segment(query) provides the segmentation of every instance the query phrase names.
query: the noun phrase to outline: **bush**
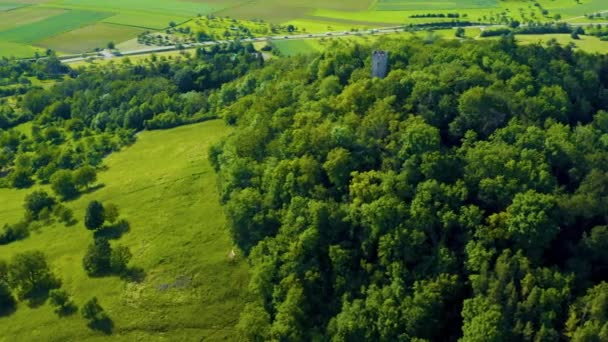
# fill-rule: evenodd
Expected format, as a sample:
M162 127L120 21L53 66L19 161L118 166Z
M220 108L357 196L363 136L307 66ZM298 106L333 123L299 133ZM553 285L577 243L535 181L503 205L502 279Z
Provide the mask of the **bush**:
M33 220L39 220L39 215L43 209L51 210L56 203L56 199L44 191L35 191L25 197L24 205L26 212L26 218L28 221Z
M90 244L83 259L83 265L84 269L89 276L98 276L109 273L111 270L110 260L112 251L111 247L107 239L103 238L96 238L92 244Z
M103 224L105 219L104 208L102 204L98 201L91 201L87 207L84 220L86 228L90 230L95 230L100 228Z
M146 129L150 130L159 129L163 129L172 128L183 124L187 121L185 119L174 112L169 111L169 112L162 113L156 116L150 120L146 120L144 125Z
M74 179L72 172L67 170L60 170L53 175L50 180L52 189L54 190L56 194L60 196L63 200L67 200L75 198L79 194Z
M60 287L60 282L51 271L49 266L43 253L38 251L34 251L16 254L13 259L9 267L9 277L10 283L17 293L18 298L23 299L27 299L31 301L44 300L51 289Z
M16 241L21 240L29 236L29 228L27 222L19 222L19 223L8 225L10 224L5 224L4 228L0 234L0 245L4 245Z
M95 168L91 166L87 165L80 168L75 171L73 175L75 185L80 188L87 188L93 183L97 180L97 176Z
M127 266L132 256L130 250L125 246L117 246L111 251L110 264L113 273L120 275L125 275L128 270Z
M69 226L75 224L76 220L74 219L74 215L72 210L63 205L59 204L55 206L53 214L54 212L54 214L60 221Z
M27 170L23 169L17 169L13 171L13 172L10 176L9 181L11 185L15 188L21 189L30 187L34 183L32 179L31 178L31 172Z
M113 326L113 324L111 320L99 303L96 297L94 297L86 302L83 306L81 311L82 317L88 321L88 325L91 329L98 330L102 331L106 333L111 333Z
M8 285L4 280L0 280L0 316L3 316L9 314L15 310L17 304L15 298L14 298Z
M77 307L71 299L69 295L65 290L61 289L54 289L49 292L49 300L51 305L54 306L54 311L59 317L69 315L77 311Z

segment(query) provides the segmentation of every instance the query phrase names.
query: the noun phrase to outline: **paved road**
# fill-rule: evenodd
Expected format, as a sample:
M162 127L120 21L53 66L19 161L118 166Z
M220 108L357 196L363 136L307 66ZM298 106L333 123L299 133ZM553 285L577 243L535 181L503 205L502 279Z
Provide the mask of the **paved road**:
M258 42L282 40L318 39L321 38L334 37L357 36L367 35L388 34L403 31L403 27L392 27L390 28L382 28L366 30L362 30L354 32L346 31L340 31L321 33L274 36L242 39L239 41L244 43L251 42ZM180 50L177 45L159 47L159 46L126 51L121 51L118 57L145 54ZM198 43L182 44L182 48L187 49L204 46L228 44L234 41L229 40L221 40L219 41L211 41ZM100 57L109 58L108 53L104 50L101 55L97 55L84 57L81 56L72 58L63 59L62 63L71 63L85 60L91 57Z
M241 39L240 42L256 42L286 40L313 39L332 37L361 36L368 35L389 34L397 32L402 32L404 28L402 25L397 27L390 27L378 28L353 32L349 31L337 31L321 33L303 34L273 36ZM177 45L161 46L157 46L133 50L124 51L120 51L120 56L127 56L156 53L161 52L176 51L180 49ZM83 57L81 56L63 59L62 63L71 63L85 60L91 57L110 59L114 57L105 49L100 55ZM219 41L212 41L197 43L185 44L181 45L183 49L187 49L204 46L210 46L215 45L228 44L234 41L228 40L221 40ZM505 25L472 25L463 28L478 28L482 30L501 27L508 27ZM594 23L568 23L573 26L608 25L608 22L596 22Z

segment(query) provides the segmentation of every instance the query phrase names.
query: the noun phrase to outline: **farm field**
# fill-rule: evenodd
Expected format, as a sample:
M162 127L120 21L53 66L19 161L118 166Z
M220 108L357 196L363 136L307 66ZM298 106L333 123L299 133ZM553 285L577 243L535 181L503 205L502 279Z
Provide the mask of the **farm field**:
M254 20L283 25L295 25L300 32L322 32L447 21L455 20L448 18L415 18L429 13L442 14L450 13L459 15L459 20L489 23L500 23L506 20L533 21L551 21L558 14L564 20L579 22L586 20L583 15L608 9L608 5L602 0L540 0L533 2L521 0L500 1L494 0L383 0L328 1L316 0L183 0L35 0L24 2L9 0L0 0L0 54L6 56L29 57L39 48L50 48L60 53L78 53L105 46L110 40L121 46L133 46L133 44L120 45L134 39L144 30L163 33L170 23L187 25L198 16L212 15L250 21ZM253 26L244 21L242 26ZM7 46L7 42L20 44Z
M580 36L580 39L576 40L572 39L569 34L548 34L544 35L520 35L516 36L516 40L522 43L529 44L539 43L546 44L549 40L554 39L561 45L574 44L577 49L592 53L600 53L604 54L608 53L608 43L599 39L599 38L591 36Z
M90 24L94 23L107 17L111 14L107 12L98 12L73 10L26 25L16 27L0 32L0 40L4 41L24 43L31 43Z
M230 131L221 121L211 121L169 130L142 133L135 144L109 156L104 162L108 169L97 176L103 187L66 204L73 210L79 222L70 228L57 223L41 228L26 239L0 248L0 259L7 260L17 251L40 250L45 253L53 270L63 280L63 287L74 296L78 305L96 295L114 323L113 339L121 341L189 340L220 340L231 339L234 325L244 302L243 293L249 277L245 261L229 261L227 257L232 247L228 233L224 229L225 220L218 201L215 175L207 159L208 147ZM129 247L134 255L131 264L144 269L145 277L142 282L127 282L116 277L90 278L84 272L81 262L86 248L92 239L91 232L83 227L83 217L86 204L93 199L115 203L131 225L130 230L119 239L118 243ZM16 312L0 322L0 341L62 340L98 340L105 335L88 329L80 314L57 319L48 303L35 309L21 303ZM0 225L18 220L23 214L22 204L24 196L36 189L22 190L0 189Z
M89 51L98 48L105 48L106 44L111 41L122 41L127 39L144 31L140 28L103 23L96 23L96 24L88 26L54 36L44 40L38 41L37 45L45 48L49 48L62 53L78 53L84 50Z

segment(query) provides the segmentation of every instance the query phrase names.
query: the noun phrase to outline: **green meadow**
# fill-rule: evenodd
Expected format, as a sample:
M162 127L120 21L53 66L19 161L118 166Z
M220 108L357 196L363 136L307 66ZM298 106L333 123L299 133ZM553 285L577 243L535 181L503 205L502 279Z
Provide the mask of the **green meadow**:
M243 304L248 275L246 262L238 258L229 260L232 243L225 228L225 220L218 198L215 175L207 159L207 152L210 145L230 131L220 120L166 130L141 133L133 145L109 156L104 162L107 169L98 175L99 189L68 203L79 222L72 227L56 224L40 227L24 240L0 247L0 259L10 259L17 251L40 250L45 253L54 272L61 278L63 285L79 305L96 295L114 323L113 340L125 341L204 340L233 340L234 327ZM120 209L121 216L131 222L130 230L114 243L128 246L133 254L131 265L143 268L146 277L140 282L129 282L115 277L89 278L84 271L81 263L86 247L92 240L92 233L83 227L84 209L91 200L115 203ZM58 319L48 303L33 309L22 303L13 315L0 319L0 341L25 341L48 340L94 341L103 338L103 334L89 329L79 314ZM17 221L23 214L23 197L36 189L20 190L0 189L0 224Z

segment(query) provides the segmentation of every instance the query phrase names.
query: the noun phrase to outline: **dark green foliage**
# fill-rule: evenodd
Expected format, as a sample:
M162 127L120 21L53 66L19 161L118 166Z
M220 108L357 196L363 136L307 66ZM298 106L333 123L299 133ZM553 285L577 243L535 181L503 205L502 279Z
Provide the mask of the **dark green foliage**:
M23 239L29 236L29 226L27 222L20 222L13 224L6 224L0 232L0 245L8 244L9 243Z
M244 340L429 341L555 341L567 337L581 341L605 339L606 323L603 287L608 275L608 214L608 144L607 57L589 55L556 44L517 46L511 36L493 42L441 41L434 42L382 40L373 46L333 46L320 55L279 59L238 81L224 86L219 94L227 123L238 126L234 133L209 151L210 160L220 179L220 192L234 240L249 256L252 267L251 288L254 299L242 313L237 329ZM389 51L391 73L384 79L370 79L370 56L374 49ZM518 27L531 32L540 28Z
M77 187L82 189L87 188L93 183L97 180L97 176L95 168L89 165L85 165L74 172L73 176L73 180L76 186Z
M57 201L45 191L35 191L25 197L25 201L24 205L26 212L26 218L33 220L37 220L40 213L43 209L51 210Z
M130 250L124 246L119 246L111 247L107 237L96 237L91 245L90 244L83 259L83 266L86 272L90 276L102 276L112 274L124 276L129 272L128 264L132 256Z
M113 327L113 322L105 312L99 303L95 296L83 305L81 310L81 314L84 319L88 321L88 326L92 329L101 331L107 334L111 334Z
M0 281L0 316L8 315L14 311L16 307L16 301L12 294L10 289L7 283L3 281Z
M112 253L112 249L107 239L103 238L96 238L92 244L90 244L83 259L83 266L87 274L91 276L98 276L110 273L111 269L111 264L110 262Z
M69 295L65 290L61 289L54 289L49 292L49 301L52 306L54 306L54 311L59 317L66 316L72 314L77 311L77 307L71 299Z
M11 174L9 180L10 184L12 187L21 189L30 187L34 183L31 177L32 175L30 171L26 169L20 168L16 168Z
M73 200L81 191L91 191L96 180L95 171L106 155L134 142L136 131L144 129L162 129L216 118L229 96L217 96L222 85L244 75L250 70L259 68L264 63L251 45L236 43L210 49L198 48L196 55L169 60L165 57L153 58L148 62L134 66L118 66L80 71L70 70L54 56L38 62L0 60L0 82L16 83L26 75L38 74L42 79L58 77L58 81L53 87L43 89L22 83L16 105L0 104L0 187L26 188L38 181L43 184L50 183L61 200ZM27 121L32 123L31 137L12 127ZM60 75L69 71L71 77L59 82Z
M85 215L84 219L85 227L90 230L95 230L101 228L104 222L105 218L104 208L102 204L98 201L93 200L89 203L86 209Z
M50 290L60 287L60 282L51 271L43 253L38 251L26 252L16 254L9 265L8 272L9 281L16 294L19 299L25 299L29 301L33 304L37 304L41 301L45 300Z
M110 267L113 273L120 275L125 275L128 270L128 264L132 256L130 250L125 246L117 246L112 249L110 257Z
M74 198L78 195L78 191L77 186L74 180L73 172L66 170L60 170L55 173L50 179L52 190L63 200L69 200Z

